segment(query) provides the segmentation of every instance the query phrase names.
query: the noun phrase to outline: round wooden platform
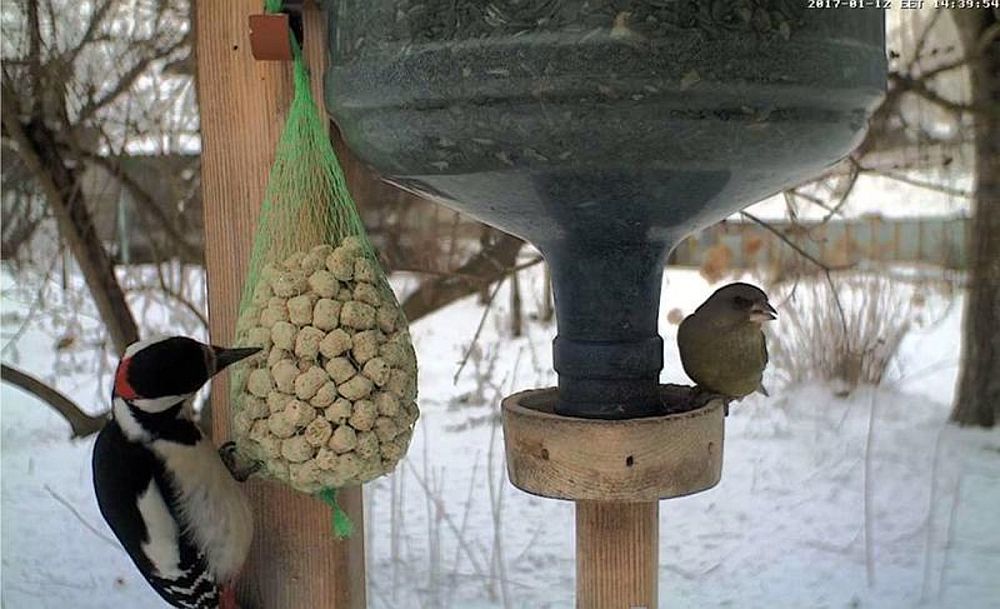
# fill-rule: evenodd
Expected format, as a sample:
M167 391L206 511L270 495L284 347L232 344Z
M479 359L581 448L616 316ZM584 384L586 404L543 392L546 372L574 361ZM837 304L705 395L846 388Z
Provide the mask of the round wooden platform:
M523 491L549 498L589 501L644 502L686 495L709 489L718 483L721 475L724 433L724 403L722 399L696 395L688 386L663 385L660 394L666 415L628 420L607 420L566 417L554 413L557 392L555 388L524 391L505 398L502 403L503 424L509 476L513 484Z

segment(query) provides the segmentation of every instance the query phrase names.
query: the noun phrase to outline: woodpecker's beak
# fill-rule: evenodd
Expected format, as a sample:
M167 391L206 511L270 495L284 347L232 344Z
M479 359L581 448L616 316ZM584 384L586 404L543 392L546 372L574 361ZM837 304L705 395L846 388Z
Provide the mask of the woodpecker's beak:
M773 320L777 318L777 311L767 302L754 304L750 310L750 321L759 323L761 322Z
M215 356L215 374L229 366L261 351L260 347L244 348L226 348L211 346L212 350Z

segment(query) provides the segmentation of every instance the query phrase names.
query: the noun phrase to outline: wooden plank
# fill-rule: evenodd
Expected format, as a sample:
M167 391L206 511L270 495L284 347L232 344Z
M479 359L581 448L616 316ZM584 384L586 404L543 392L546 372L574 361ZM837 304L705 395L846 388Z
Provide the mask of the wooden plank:
M197 2L198 87L202 130L202 172L211 337L216 344L228 344L232 339L240 295L256 221L274 151L292 93L290 64L275 62L257 62L251 56L248 38L248 15L261 12L261 0L234 0L227 2ZM341 503L356 526L352 539L341 543L332 537L329 508L317 500L269 481L252 481L247 489L255 510L256 536L238 591L243 609L362 609L365 605L363 509L360 488L342 491ZM214 436L221 441L229 437L228 392L225 378L221 378L212 385ZM307 55L314 61L323 57L322 17L310 6L306 16ZM315 80L321 77L322 66L314 66Z
M576 504L576 568L577 609L657 609L658 605L658 562L659 516L657 502L636 503L588 502L582 501Z

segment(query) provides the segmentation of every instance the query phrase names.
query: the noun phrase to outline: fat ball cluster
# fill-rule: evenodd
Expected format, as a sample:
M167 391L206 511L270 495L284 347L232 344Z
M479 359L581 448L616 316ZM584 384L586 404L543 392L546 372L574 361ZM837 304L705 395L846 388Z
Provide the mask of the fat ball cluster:
M282 264L264 266L249 306L242 312L236 329L244 345L262 347L261 353L249 359L235 374L234 430L238 442L249 455L262 461L270 474L304 492L363 483L391 471L407 450L418 415L416 403L416 361L405 319L394 296L357 237L348 237L338 246L322 245L290 255Z

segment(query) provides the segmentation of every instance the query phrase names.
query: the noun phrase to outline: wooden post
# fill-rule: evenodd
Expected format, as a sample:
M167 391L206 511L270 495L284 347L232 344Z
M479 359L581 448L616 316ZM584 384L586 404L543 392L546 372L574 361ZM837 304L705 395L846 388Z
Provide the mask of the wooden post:
M577 609L658 609L658 568L659 514L657 502L631 503L577 501L576 506L576 567Z
M292 95L291 64L280 62L256 62L251 55L248 39L248 15L262 12L261 0L198 1L196 19L199 98L202 134L202 173L211 337L215 344L230 344L257 218L277 142ZM271 481L251 481L247 489L255 510L256 534L251 554L240 582L239 596L242 609L363 609L365 603L363 507L360 488L348 489L339 494L341 504L355 524L354 536L345 542L336 541L332 535L330 509L318 500ZM310 4L305 12L306 50L314 76L314 88L320 88L325 41L322 15ZM214 435L219 441L229 438L228 388L224 374L212 387Z
M720 482L724 436L724 401L704 394L697 395L688 387L673 385L660 386L660 400L663 405L679 407L677 412L656 417L610 420L575 418L556 414L557 392L555 388L525 391L503 399L502 410L507 466L511 483L522 490L545 497L576 501L576 609L658 609L658 500L701 492Z

